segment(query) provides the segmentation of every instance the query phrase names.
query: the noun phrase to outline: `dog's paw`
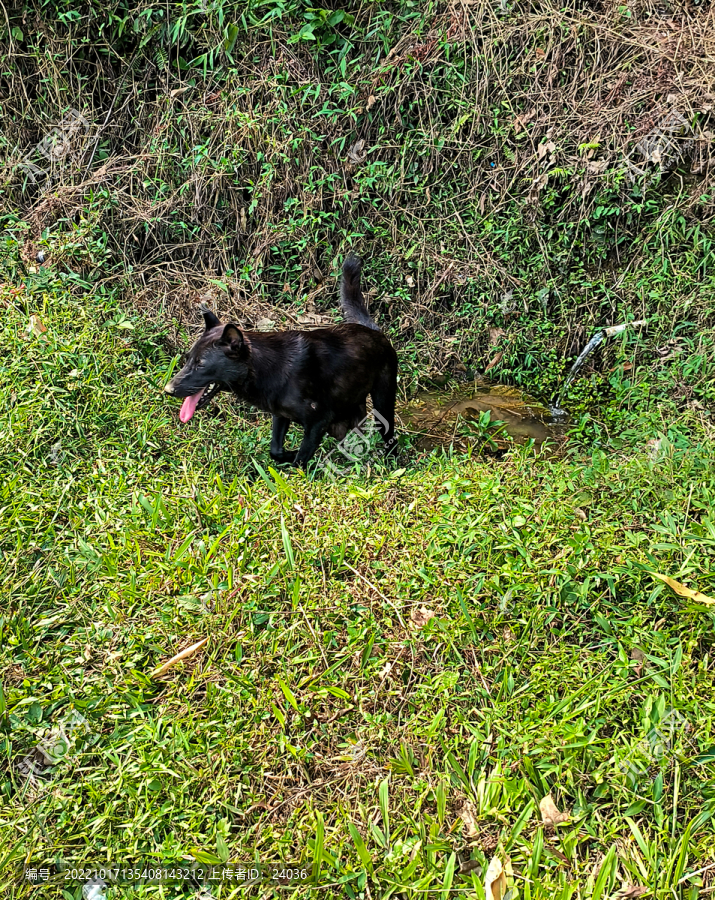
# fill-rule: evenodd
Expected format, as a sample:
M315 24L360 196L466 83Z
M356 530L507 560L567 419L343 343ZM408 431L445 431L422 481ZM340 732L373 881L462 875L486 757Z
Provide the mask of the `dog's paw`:
M278 464L296 465L297 450L289 451L284 450L279 454L270 453L272 460Z

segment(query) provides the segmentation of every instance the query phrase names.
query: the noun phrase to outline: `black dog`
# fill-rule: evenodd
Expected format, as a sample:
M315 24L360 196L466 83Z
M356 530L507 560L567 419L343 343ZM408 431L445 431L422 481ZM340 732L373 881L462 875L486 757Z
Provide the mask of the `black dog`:
M324 435L328 433L340 440L366 418L366 396L371 395L375 418L389 453L395 450L394 419L397 373L397 356L391 344L368 314L360 288L361 259L350 253L342 266L341 305L346 324L304 332L294 331L271 333L244 332L233 324L222 325L213 312L204 312L205 332L193 346L186 364L165 387L166 392L184 399L179 418L185 423L220 390L231 390L239 397L273 416L270 454L275 461L305 467L316 451ZM305 430L298 451L284 451L284 442L291 422L300 423Z

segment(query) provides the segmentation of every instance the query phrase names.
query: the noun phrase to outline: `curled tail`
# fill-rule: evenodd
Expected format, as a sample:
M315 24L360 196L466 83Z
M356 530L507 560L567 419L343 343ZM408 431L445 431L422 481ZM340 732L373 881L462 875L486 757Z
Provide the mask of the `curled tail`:
M360 283L362 260L351 251L346 258L343 264L340 297L341 306L344 317L347 322L359 324L377 331L382 331L373 320L367 310L361 290Z

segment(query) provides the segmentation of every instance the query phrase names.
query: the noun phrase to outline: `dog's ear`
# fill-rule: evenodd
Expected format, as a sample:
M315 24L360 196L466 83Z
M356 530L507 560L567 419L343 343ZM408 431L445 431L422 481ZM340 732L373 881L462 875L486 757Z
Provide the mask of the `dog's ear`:
M207 309L203 309L202 312L205 324L205 330L209 330L219 325L220 325L220 321L215 314L211 311Z
M234 324L229 324L224 327L222 336L219 342L226 350L230 355L238 355L244 346L244 342L243 337L239 329Z

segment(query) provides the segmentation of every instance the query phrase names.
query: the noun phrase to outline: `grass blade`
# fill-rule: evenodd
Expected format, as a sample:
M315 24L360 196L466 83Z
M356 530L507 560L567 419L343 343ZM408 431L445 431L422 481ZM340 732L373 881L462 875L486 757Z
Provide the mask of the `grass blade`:
M315 840L312 873L312 880L314 885L318 884L323 859L324 839L324 821L321 811L316 811L316 835Z
M456 852L452 852L447 862L442 887L442 891L445 897L447 897L451 889L455 870L456 860Z
M295 562L294 555L289 533L285 525L284 517L281 515L281 533L284 550L291 570L295 569Z
M603 897L605 898L610 887L611 878L614 872L616 859L616 847L614 844L609 850L604 859L598 874L594 887L592 896L592 900L599 900Z
M371 857L362 838L354 824L350 821L348 821L348 828L359 857L368 872L372 874L373 870L373 865Z
M386 840L389 845L390 836L389 813L389 796L388 792L389 786L389 779L384 779L379 786L379 802Z

